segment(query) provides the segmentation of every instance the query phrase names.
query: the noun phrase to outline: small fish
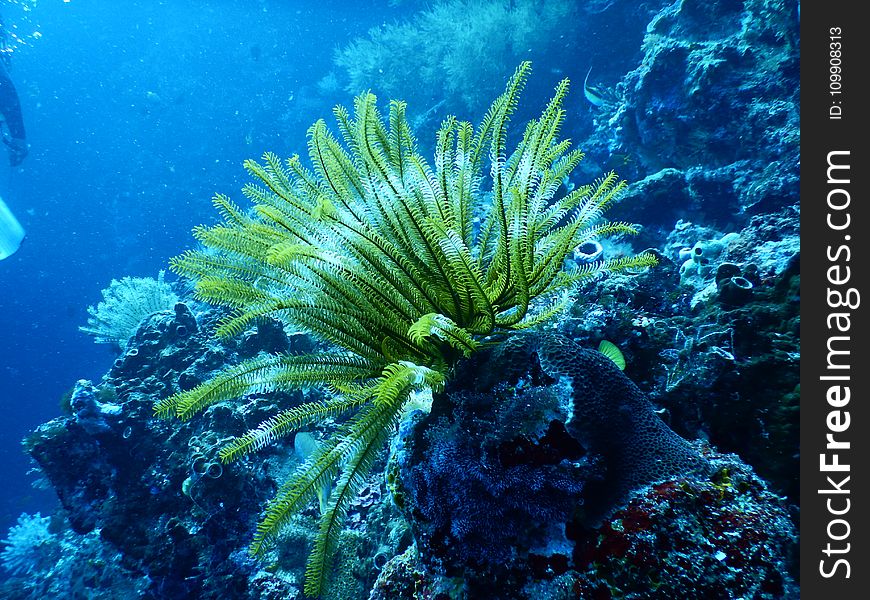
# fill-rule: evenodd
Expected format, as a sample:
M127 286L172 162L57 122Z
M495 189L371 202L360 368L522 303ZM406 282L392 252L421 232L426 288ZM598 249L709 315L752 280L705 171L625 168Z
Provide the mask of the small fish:
M630 154L613 154L607 159L606 167L618 170L635 161Z
M613 104L615 101L612 91L589 85L588 81L592 68L591 66L584 80L584 95L589 102L595 106L600 107L606 104Z
M294 438L294 451L301 462L305 462L320 448L320 444L310 432L298 432ZM333 486L332 482L328 482L319 487L317 491L320 513L322 514L327 510L329 497L332 491Z

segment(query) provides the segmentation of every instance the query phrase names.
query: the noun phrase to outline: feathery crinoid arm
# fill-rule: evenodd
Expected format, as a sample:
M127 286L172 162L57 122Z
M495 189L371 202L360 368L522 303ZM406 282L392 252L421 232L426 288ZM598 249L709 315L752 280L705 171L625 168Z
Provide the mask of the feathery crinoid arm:
M411 393L423 389L440 390L444 384L444 377L441 373L406 362L398 362L387 366L377 384L366 389L371 401L366 404L329 440L316 451L280 489L277 496L266 509L266 515L258 526L250 551L253 556L264 551L294 514L316 495L318 489L337 478L337 483L330 496L327 508L321 516L319 533L306 570L305 593L314 598L322 593L329 575L329 568L348 507L364 484L367 475L379 453L390 439L402 409Z
M563 105L568 89L568 80L561 81L540 117L527 123L521 142L509 157L505 157L504 142L508 120L516 105L514 98L529 70L520 66L503 96L495 102L484 123L490 123L493 131L489 133L493 197L492 205L486 214L477 248L472 251L484 276L484 282L490 304L499 308L495 323L498 328L525 328L559 312L552 304L529 315L533 300L557 295L594 276L629 268L655 265L655 259L650 255L600 262L574 273L563 273L564 260L578 246L586 241L615 235L636 233L635 227L627 223L603 221L603 213L618 200L626 184L611 172L590 186L581 186L561 197L556 196L563 181L584 157L579 150L572 150L568 141L558 139L565 116Z
M322 353L297 356L281 355L254 358L225 369L207 382L192 389L175 394L156 403L154 409L156 415L162 417L175 417L186 420L211 405L247 395L291 390L310 385L336 385L376 377L383 366L349 353Z

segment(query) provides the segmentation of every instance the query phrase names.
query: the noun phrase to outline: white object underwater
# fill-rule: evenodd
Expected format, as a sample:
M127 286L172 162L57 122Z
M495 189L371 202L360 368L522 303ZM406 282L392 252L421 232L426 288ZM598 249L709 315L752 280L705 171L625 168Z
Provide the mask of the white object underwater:
M0 200L0 261L14 254L18 249L25 236L25 231L21 225L12 213L1 197Z

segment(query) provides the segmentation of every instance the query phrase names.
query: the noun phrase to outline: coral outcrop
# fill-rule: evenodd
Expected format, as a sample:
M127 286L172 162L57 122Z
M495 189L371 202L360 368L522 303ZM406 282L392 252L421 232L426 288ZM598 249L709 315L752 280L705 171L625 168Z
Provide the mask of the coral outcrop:
M587 347L595 347L602 338L615 342L626 356L626 373L646 391L673 429L689 439L702 438L721 450L738 454L779 492L797 501L799 367L800 353L800 269L799 253L786 262L761 262L761 266L740 259L754 254L777 223L758 218L758 223L743 230L740 241L734 243L718 271L723 277L730 269L731 277L743 277L752 284L751 295L737 302L723 297L712 272L707 287L711 292L706 301L698 303L696 287L680 285L679 265L662 255L657 269L639 276L619 276L597 283L592 291L598 302L579 301L561 324L560 331Z
M311 339L294 334L288 336L274 321L264 321L233 340L217 342L211 334L219 313L201 310L196 303L179 303L171 310L157 313L145 320L101 383L78 382L69 403L72 414L43 424L25 440L25 446L62 504L57 535L45 539L64 548L71 561L52 570L40 570L40 578L21 586L21 597L70 584L76 590L79 577L85 577L89 561L98 560L104 564L102 582L125 590L125 597L271 598L284 600L299 596L304 563L284 561L283 576L267 572L246 555L253 521L286 472L297 463L274 451L266 453L258 467L245 474L236 466L222 466L215 455L219 440L242 432L259 418L253 406L215 406L196 427L171 428L151 417L155 400L173 390L189 387L207 378L216 368L262 353L311 349ZM388 523L397 515L388 500L381 479L371 482L369 499L361 498L352 503L349 539L370 528L356 546L344 545L336 585L348 597L364 596L378 572L371 564L379 549L391 556L408 545L400 526ZM316 529L314 513L302 516L286 537L301 547L310 543ZM28 559L14 559L15 570L39 567L45 547ZM16 542L17 557L34 545ZM118 577L128 579L130 586L112 583Z
M636 181L628 195L637 196L632 217L646 224L671 225L660 220L680 211L704 214L710 224L735 223L734 219L777 210L797 202L799 169L798 24L795 4L768 0L728 1L711 4L700 0L680 0L665 8L649 23L643 45L644 59L618 84L621 100L598 115L599 139L607 154L632 158L620 170Z
M535 336L480 355L462 366L454 383L434 399L431 414L413 416L405 425L392 460L393 492L414 533L416 553L405 553L386 564L370 598L411 598L409 590L453 598L609 598L624 594L633 598L722 597L723 590L737 590L761 598L779 597L794 586L788 574L796 537L784 503L735 456L723 456L702 445L688 443L666 427L642 393L605 357L557 336Z

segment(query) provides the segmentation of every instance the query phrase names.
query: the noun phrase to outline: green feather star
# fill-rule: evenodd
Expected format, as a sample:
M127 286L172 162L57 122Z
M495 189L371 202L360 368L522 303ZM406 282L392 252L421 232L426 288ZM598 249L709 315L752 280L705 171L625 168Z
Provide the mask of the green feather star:
M186 252L172 260L172 270L195 281L198 298L233 309L217 332L231 337L263 317L272 317L295 329L308 331L335 350L318 354L256 358L227 369L207 383L157 402L156 415L186 419L213 404L249 395L321 385L335 391L333 399L303 404L280 412L225 446L219 456L225 462L257 450L309 423L348 413L352 415L334 436L323 443L279 490L258 527L250 551L258 556L272 545L283 526L324 489L332 489L306 570L305 593L314 597L323 594L345 514L380 451L387 444L412 392L442 389L454 362L474 352L488 335L536 326L559 313L578 284L608 272L655 265L652 254L597 262L568 272L562 266L575 248L588 240L637 231L628 223L603 221L602 214L617 200L625 184L612 173L560 196L563 182L584 156L559 136L568 81L561 81L540 117L528 123L518 147L507 153L507 128L530 70L530 63L521 64L477 128L449 116L437 132L434 160L431 164L419 154L401 102L391 101L386 119L379 113L374 94L366 93L355 99L353 115L341 106L334 110L339 135L333 134L321 119L308 130L308 167L297 155L282 163L273 153L244 165L255 181L243 189L255 208L248 214L222 195L213 200L224 222L193 231L205 249ZM478 232L473 226L473 215L484 215Z

